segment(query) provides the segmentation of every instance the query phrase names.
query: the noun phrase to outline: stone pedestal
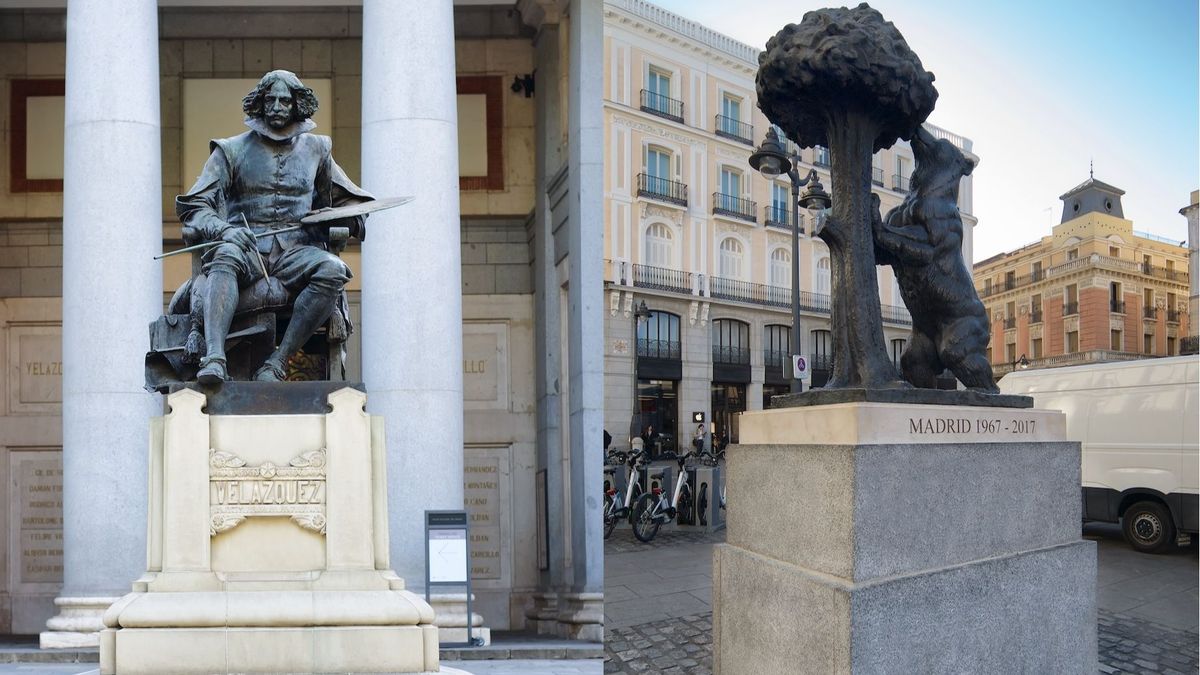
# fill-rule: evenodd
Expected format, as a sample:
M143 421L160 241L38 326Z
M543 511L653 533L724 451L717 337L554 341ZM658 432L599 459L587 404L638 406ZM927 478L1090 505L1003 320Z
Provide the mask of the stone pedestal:
M749 673L1012 672L1096 673L1095 544L1080 540L1079 445L1064 441L1065 417L1056 411L879 403L846 404L778 409L742 414L741 443L728 451L728 539L714 553L714 668L721 675Z
M205 413L206 395L188 388L168 396L169 414L153 421L151 432L147 573L105 613L101 645L101 673L122 675L230 672L281 673L367 672L420 673L438 670L438 641L433 609L389 569L384 437L382 419L364 413L365 394L349 387L328 394L329 413L232 415ZM261 386L260 396L286 399L287 384Z

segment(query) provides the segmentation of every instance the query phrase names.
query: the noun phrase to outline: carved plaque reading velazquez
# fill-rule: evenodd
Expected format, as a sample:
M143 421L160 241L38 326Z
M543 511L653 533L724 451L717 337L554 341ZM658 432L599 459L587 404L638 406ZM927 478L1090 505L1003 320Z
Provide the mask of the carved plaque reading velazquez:
M326 529L325 505L326 501L326 451L322 449L306 452L291 460L287 466L278 466L268 461L257 466L247 466L245 461L230 453L212 449L210 453L210 536L233 528L250 516L290 516L291 520L306 529L323 534Z

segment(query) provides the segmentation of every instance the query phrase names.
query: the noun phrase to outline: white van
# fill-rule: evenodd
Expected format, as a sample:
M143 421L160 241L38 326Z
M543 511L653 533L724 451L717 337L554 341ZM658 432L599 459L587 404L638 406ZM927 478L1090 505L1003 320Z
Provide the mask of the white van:
M1198 529L1198 485L1200 478L1200 403L1198 399L1200 362L1195 355L1056 368L1017 371L1004 376L998 384L1002 393L1031 395L1037 408L1064 410L1068 438L1082 443L1082 495L1084 520L1120 522L1125 539L1140 552L1161 552L1177 541L1184 544Z

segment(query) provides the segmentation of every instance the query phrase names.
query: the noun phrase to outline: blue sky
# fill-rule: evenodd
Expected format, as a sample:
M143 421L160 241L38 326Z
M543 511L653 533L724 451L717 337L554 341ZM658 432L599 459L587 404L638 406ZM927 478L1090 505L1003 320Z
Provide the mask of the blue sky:
M1060 195L1088 178L1089 161L1094 161L1096 178L1125 190L1124 212L1136 229L1183 241L1187 236L1186 220L1178 212L1200 185L1200 138L1198 8L1197 0L1149 0L1142 2L1107 0L993 0L970 2L946 0L876 0L869 3L898 27L927 70L934 72L940 97L929 122L970 138L981 161L975 172L975 260L1029 243L1048 233L1061 216ZM804 12L826 5L784 0L656 0L656 4L760 49L783 24L800 21Z

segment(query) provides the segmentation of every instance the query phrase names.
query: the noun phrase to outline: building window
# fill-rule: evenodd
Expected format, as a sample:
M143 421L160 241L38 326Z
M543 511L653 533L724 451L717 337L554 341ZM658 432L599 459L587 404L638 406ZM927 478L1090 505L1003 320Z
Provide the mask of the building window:
M1063 309L1063 315L1065 316L1078 314L1078 290L1076 285L1072 284L1065 287L1065 295Z
M831 339L831 331L822 329L811 331L812 350L810 356L810 367L812 371L811 387L822 387L828 379L832 366Z
M767 216L767 222L791 226L791 211L789 207L790 197L790 191L789 187L773 181L771 192L771 203Z
M901 368L901 358L906 345L906 340L902 339L893 339L890 341L891 347L891 354L894 367Z
M993 283L991 278L984 279L984 287L983 292L985 296L991 295Z
M1177 355L1176 350L1176 337L1167 336L1166 356L1173 356Z
M658 267L671 267L672 237L670 230L664 223L653 223L646 229L645 240L645 256L646 264Z
M1016 354L1016 343L1006 343L1005 349L1006 359L1007 363L1015 363L1017 359Z
M1042 301L1042 297L1040 294L1036 294L1031 297L1030 316L1030 323L1036 324L1043 322Z
M1146 287L1143 291L1143 316L1147 318L1155 319L1157 315L1154 300L1154 290Z
M1143 354L1150 355L1154 353L1154 335L1151 333L1146 333L1143 337Z
M1013 290L1016 286L1016 278L1015 271L1007 271L1004 275L1004 286L1005 290Z
M791 288L791 257L790 252L785 248L781 247L773 250L770 255L769 270L770 285L779 288Z
M673 380L651 379L639 379L638 386L639 425L651 460L665 453L677 452L676 444L678 436L678 382Z
M1031 340L1031 351L1033 359L1040 359L1043 355L1042 338L1035 338Z
M720 192L717 196L715 207L728 212L739 213L745 210L741 197L742 193L742 172L722 166L720 174Z
M897 155L896 158L896 172L892 178L892 189L901 192L909 192L910 184L911 167L909 158Z
M1066 256L1067 261L1072 261L1078 259L1079 252L1078 248L1074 248L1067 251Z
M673 177L671 170L672 153L668 150L661 148L652 146L647 149L646 158L646 173L651 177L670 181Z
M1125 306L1123 292L1121 283L1117 282L1110 282L1110 311L1116 313L1125 313Z
M638 342L637 346L639 358L681 360L680 323L680 316L671 313L660 311L651 311L650 316L644 321L639 321L637 330L638 336Z
M1066 335L1066 353L1075 353L1079 351L1078 331L1069 331Z
M764 331L764 365L768 368L782 368L784 362L789 358L790 350L790 326L780 325L766 325Z
M823 146L814 146L814 165L822 167L829 167L831 164L829 149Z
M719 276L728 279L742 279L742 256L743 248L741 243L736 238L728 237L721 242L719 251L718 270Z
M1110 348L1114 351L1122 351L1123 349L1122 330L1110 330Z
M1120 250L1118 247L1109 245L1109 256L1115 258L1120 258Z
M712 350L714 363L748 365L750 360L749 324L735 319L718 319L712 322Z
M1039 281L1043 278L1042 261L1036 261L1032 263L1031 276L1031 281L1035 282Z
M831 283L831 275L830 258L827 256L823 256L818 259L814 269L814 289L816 293L821 294L829 295L831 291L830 287Z

